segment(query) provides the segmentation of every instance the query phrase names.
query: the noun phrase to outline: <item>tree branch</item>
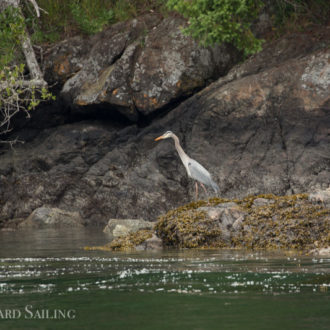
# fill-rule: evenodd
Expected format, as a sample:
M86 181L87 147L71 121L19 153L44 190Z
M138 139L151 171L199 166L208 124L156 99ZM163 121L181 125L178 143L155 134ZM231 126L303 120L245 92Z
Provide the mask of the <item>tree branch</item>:
M49 100L52 96L45 88L48 84L44 79L35 55L27 29L23 26L22 33L19 38L31 79L27 81L24 77L24 65L14 65L10 67L3 67L0 71L0 136L8 134L12 130L11 123L13 117L19 112L24 112L30 118L30 110L34 109L41 101ZM18 10L18 14L23 18L23 13L21 9L21 0L0 0L0 12L10 6L14 7ZM11 146L17 142L23 142L16 138L8 141L0 139L0 144L6 143ZM32 4L39 18L40 14L36 0L29 0ZM37 92L38 97L35 96Z
M29 70L32 79L40 81L41 85L46 88L47 83L44 79L41 70L37 61L35 53L33 49L32 44L27 31L20 39L23 52L26 59L27 66ZM23 16L20 5L20 0L2 0L0 9L3 10L9 6L12 6L18 9L21 15ZM29 0L35 8L38 18L40 15L39 7L35 0Z

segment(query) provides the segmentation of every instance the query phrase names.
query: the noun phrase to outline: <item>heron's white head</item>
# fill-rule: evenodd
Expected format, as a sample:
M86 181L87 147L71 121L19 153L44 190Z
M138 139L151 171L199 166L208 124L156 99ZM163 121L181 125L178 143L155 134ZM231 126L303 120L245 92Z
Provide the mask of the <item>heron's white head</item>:
M156 138L155 141L161 140L162 139L166 139L172 137L174 136L172 135L174 135L172 131L168 131L166 132L162 135Z

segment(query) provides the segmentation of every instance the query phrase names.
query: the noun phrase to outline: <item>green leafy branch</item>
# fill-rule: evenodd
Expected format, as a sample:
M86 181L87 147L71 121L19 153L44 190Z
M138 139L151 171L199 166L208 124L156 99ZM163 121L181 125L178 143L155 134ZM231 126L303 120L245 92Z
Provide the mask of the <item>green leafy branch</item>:
M202 45L206 46L224 42L231 43L247 55L261 50L262 40L257 39L252 33L250 28L253 21L256 18L262 7L262 2L259 0L168 0L167 5L169 9L177 11L188 19L188 26L183 29L184 33L188 34L199 41Z
M0 12L0 37L1 41L0 48L0 135L4 136L12 130L12 119L16 114L24 112L30 118L30 111L34 109L43 101L54 99L54 96L46 89L47 84L44 80L40 69L28 34L26 30L25 20L18 2L10 4ZM30 79L26 79L25 74L27 70L24 63L18 64L23 59L23 53L29 70ZM0 143L8 143L12 144L17 141L8 141L0 138ZM35 1L30 0L36 7L37 5ZM22 57L20 59L19 53Z
M19 112L24 112L29 119L30 116L30 111L34 109L43 101L52 100L56 98L44 87L39 87L24 79L25 64L21 64L11 67L3 67L0 71L0 136L8 133L12 130L11 123L13 117ZM7 142L0 140L1 143Z
M101 31L105 25L112 23L114 20L114 11L110 9L106 10L100 8L96 8L99 10L88 10L88 7L85 8L82 4L77 1L73 1L70 5L69 4L73 18L83 32L89 34L94 34Z

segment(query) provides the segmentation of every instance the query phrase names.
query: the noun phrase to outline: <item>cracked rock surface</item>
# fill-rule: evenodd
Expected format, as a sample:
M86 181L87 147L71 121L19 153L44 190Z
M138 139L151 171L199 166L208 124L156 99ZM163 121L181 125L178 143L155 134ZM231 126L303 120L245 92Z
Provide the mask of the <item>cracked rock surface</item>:
M36 209L42 207L54 208L79 213L84 222L106 224L110 218L141 218L152 221L169 210L194 199L194 189L177 154L172 139L157 142L153 139L169 129L177 134L185 151L209 170L220 188L220 196L226 198L243 197L247 195L271 193L281 195L327 189L330 184L330 71L329 30L312 34L298 34L285 37L265 47L264 51L230 70L228 74L192 96L173 110L143 127L135 124L117 123L109 119L93 118L56 125L48 128L40 113L36 113L38 131L23 145L17 145L14 150L2 151L0 166L0 226L13 219L24 220ZM122 56L115 62L125 67L125 56L134 51L135 44L131 43L118 51ZM65 110L59 107L57 116L67 116ZM71 95L79 95L81 89L73 87ZM135 98L139 88L135 87L133 94ZM156 28L165 25L163 20ZM115 66L111 72L117 72Z

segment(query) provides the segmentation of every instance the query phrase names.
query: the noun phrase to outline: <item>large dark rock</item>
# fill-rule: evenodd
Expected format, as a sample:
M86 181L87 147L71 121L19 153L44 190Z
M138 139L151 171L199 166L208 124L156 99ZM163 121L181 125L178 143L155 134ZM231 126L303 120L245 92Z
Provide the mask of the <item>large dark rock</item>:
M147 115L161 108L168 107L175 101L182 98L203 87L208 83L228 71L238 59L238 52L231 47L226 45L205 48L199 47L197 43L189 37L182 34L181 29L186 23L183 19L176 16L170 16L164 19L156 14L148 14L132 21L119 23L112 26L105 31L89 38L76 37L62 42L49 51L45 61L46 77L50 83L55 82L63 84L62 95L68 103L83 107L90 106L100 106L110 111L118 111L132 121L137 121L140 113Z
M193 183L188 177L171 140L155 142L154 138L170 128L178 135L186 152L206 167L220 187L220 197L240 197L251 194L272 193L280 195L326 189L330 184L330 102L329 95L330 73L328 39L327 31L318 31L314 34L301 34L286 37L266 47L264 51L233 69L225 77L221 78L184 102L177 108L143 128L136 125L125 127L108 119L81 121L42 130L34 139L2 154L0 165L0 220L2 224L10 219L20 219L28 217L35 209L43 206L54 207L73 212L78 210L85 222L106 224L108 218L141 218L153 221L170 208L184 204L194 198Z

